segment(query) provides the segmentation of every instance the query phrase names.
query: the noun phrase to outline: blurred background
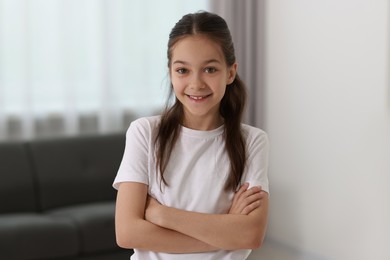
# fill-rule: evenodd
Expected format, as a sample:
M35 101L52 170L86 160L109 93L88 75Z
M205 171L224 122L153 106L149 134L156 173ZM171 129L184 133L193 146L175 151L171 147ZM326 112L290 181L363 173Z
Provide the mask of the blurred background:
M166 46L170 29L184 13L206 10L218 13L228 21L234 39L240 74L247 84L250 94L246 122L267 130L271 143L269 176L271 185L271 204L268 231L264 247L252 253L250 259L375 259L382 260L390 259L390 103L390 0L250 0L242 1L226 0L168 1L148 0L0 0L0 141L124 131L135 118L159 113L165 102L168 90Z
M125 129L133 119L140 116L158 113L164 103L168 85L166 63L166 48L169 31L179 18L185 13L200 9L206 9L208 5L206 1L186 2L174 0L166 2L158 1L136 1L116 0L112 1L84 0L0 0L0 139L12 139L111 132Z

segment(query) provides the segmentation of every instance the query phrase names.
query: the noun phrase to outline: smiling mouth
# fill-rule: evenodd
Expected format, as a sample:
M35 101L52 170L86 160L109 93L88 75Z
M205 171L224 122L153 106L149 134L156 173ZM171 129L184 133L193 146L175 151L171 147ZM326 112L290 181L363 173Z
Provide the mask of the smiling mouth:
M200 96L187 95L190 99L197 100L202 100L210 96L212 94L208 95Z

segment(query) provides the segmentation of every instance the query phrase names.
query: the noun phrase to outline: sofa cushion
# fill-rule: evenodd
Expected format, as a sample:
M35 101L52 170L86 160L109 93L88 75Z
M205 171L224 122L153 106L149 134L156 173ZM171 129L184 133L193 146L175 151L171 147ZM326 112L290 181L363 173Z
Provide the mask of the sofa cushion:
M115 200L116 193L111 186L114 179L120 163L124 148L125 138L125 134L111 134L113 135L91 136L84 136L51 140L40 140L32 141L30 145L32 156L34 162L40 191L41 205L43 210L52 209L58 207L108 200Z
M0 213L7 213L29 211L36 211L37 207L36 200L36 195L34 189L33 177L29 160L24 144L20 142L8 142L6 143L1 143L0 148Z
M0 259L14 260L35 259L52 259L58 257L77 255L79 251L79 245L77 229L71 221L64 219L58 219L36 214L26 214L4 214L0 216Z
M109 250L118 249L115 237L115 223L114 219L115 211L115 202L113 201L108 202L92 203L84 205L73 206L55 210L49 212L50 216L59 219L71 219L78 229L81 252L83 254Z

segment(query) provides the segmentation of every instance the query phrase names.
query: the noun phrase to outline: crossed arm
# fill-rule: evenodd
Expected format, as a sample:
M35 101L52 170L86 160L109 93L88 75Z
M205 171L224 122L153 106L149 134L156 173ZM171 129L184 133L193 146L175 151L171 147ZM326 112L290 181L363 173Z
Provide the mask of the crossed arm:
M130 182L120 183L117 197L116 212L116 233L118 245L125 248L135 248L159 252L180 253L205 252L221 249L230 250L256 248L260 246L265 234L268 211L268 194L257 187L249 189L247 184L243 185L234 197L230 211L226 214L205 214L181 210L164 206L160 204L154 199L148 196L146 184Z

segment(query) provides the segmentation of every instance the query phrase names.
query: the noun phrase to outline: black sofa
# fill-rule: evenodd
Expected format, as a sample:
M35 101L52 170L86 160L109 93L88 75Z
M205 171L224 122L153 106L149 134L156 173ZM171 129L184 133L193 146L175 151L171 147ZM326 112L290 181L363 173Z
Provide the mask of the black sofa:
M15 142L0 142L0 259L9 260L40 259L60 259L64 260L79 259L101 260L106 259L129 259L133 251L119 248L116 244L114 225L114 213L116 192L111 186L123 154L125 141L125 133L105 135L86 136Z

